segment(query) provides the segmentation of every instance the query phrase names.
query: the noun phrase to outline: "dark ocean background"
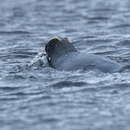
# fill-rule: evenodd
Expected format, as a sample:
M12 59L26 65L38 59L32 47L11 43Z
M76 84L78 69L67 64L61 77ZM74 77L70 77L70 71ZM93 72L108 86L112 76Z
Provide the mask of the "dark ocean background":
M130 48L130 0L1 0L0 3L0 130L130 130ZM70 72L62 71L58 71L45 65L35 64L38 58L33 59L38 53L42 52L47 41L53 36L70 37L70 38L78 50L105 56L115 61L124 66L124 71L112 74L108 73L96 72L91 70L85 71L74 71ZM28 67L27 65L33 62L35 65Z

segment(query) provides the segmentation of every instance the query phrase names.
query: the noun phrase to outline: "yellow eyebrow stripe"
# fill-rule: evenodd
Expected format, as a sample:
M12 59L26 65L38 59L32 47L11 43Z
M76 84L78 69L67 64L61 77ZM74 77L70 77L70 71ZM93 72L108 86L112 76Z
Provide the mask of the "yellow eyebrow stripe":
M51 40L59 40L60 42L61 38L56 36L50 39Z

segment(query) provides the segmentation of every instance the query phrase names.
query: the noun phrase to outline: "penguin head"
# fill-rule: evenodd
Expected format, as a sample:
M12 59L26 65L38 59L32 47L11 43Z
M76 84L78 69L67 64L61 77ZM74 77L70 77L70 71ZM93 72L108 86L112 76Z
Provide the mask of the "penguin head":
M57 58L67 53L72 51L76 51L75 46L74 48L73 44L71 44L69 40L67 39L69 38L54 37L53 38L49 40L47 44L45 45L45 49L47 56L48 61L49 61L50 63L53 58Z
M45 50L46 52L48 57L52 57L56 52L58 48L59 44L61 44L61 41L62 39L58 37L53 37L55 38L50 39L47 44L46 43Z

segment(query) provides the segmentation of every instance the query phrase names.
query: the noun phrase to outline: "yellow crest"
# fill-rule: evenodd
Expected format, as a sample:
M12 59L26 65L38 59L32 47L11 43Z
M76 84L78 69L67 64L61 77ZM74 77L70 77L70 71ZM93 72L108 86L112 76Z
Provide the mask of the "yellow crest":
M61 38L56 36L52 38L51 37L50 41L53 40L57 40L61 41Z

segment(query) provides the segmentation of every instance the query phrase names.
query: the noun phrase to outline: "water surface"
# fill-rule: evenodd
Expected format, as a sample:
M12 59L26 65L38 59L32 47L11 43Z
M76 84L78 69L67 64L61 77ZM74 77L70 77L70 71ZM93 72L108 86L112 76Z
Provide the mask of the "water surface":
M3 130L71 130L130 130L130 73L130 22L130 0L111 0L107 1L103 0L52 0L45 1L39 0L24 0L20 1L16 0L3 0L0 5L0 129ZM121 72L112 74L92 71L91 70L85 71L78 71L72 72L58 71L46 66L37 65L31 68L26 67L39 52L41 51L48 39L56 35L64 37L66 36L70 37L79 51L84 51L108 57L113 60L124 66L124 70Z

